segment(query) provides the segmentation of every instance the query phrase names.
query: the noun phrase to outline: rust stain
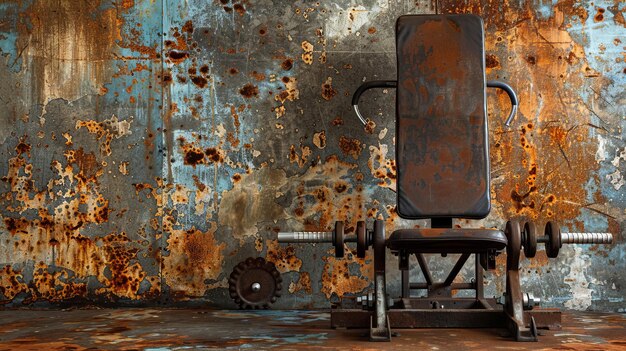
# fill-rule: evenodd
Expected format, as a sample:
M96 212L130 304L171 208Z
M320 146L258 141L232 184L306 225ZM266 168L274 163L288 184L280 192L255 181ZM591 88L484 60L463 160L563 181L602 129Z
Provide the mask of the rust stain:
M181 136L178 141L183 154L183 160L184 164L193 166L194 168L199 165L219 164L224 162L226 152L218 147L208 147L204 149L199 145L198 141L188 142Z
M281 117L285 114L286 110L285 105L284 105L286 101L294 101L299 99L299 91L297 87L297 79L294 77L288 77L284 76L281 80L284 85L285 89L278 94L274 95L274 100L282 104L274 108L275 113L277 118Z
M322 131L314 133L313 140L314 145L319 149L324 149L326 146L326 136L325 131L322 130Z
M313 62L313 55L314 45L309 42L305 40L301 43L301 47L303 51L303 54L301 55L302 61L306 64L311 65Z
M25 142L26 138L27 137L22 137L21 139L20 137L20 142L16 145L15 149L17 156L21 157L22 155L23 154L27 154L27 157L31 158L31 145Z
M311 279L310 274L307 272L300 272L299 278L297 282L291 282L288 289L291 294L296 293L302 291L308 294L312 294Z
M508 16L486 16L486 24L505 30L502 41L514 40L523 43L547 42L551 44L526 46L524 50L516 51L517 59L525 61L526 65L510 68L509 76L522 76L533 84L533 90L520 95L520 112L522 116L539 116L525 121L518 121L518 133L496 134L492 153L500 166L507 165L510 174L524 174L518 181L506 175L504 185L496 188L494 199L503 206L502 212L495 214L504 218L523 216L530 219L549 218L560 220L577 218L582 205L587 202L585 185L591 174L598 166L594 158L596 143L590 140L588 127L578 126L579 122L559 119L555 121L551 116L565 116L589 113L581 99L566 86L583 86L585 77L594 74L587 69L584 49L572 39L565 29L565 18L576 16L583 22L588 16L584 7L572 2L559 2L553 9L555 13L552 18L535 19L536 25L524 22L516 26L515 33L506 30L510 24ZM498 41L487 42L487 51L498 50ZM501 94L496 95L502 107L507 98ZM546 75L561 78L557 79L546 79ZM504 14L514 10L505 9ZM598 80L595 84L603 84Z
M239 93L245 98L247 98L258 97L259 93L259 91L258 87L249 83L245 85L239 90Z
M255 71L254 71L249 75L257 81L263 81L266 79L266 75L262 73Z
M302 266L302 261L295 254L295 249L291 246L286 246L279 244L277 240L266 240L266 245L267 249L266 260L274 263L276 267L279 272L284 273L292 271L299 271Z
M626 9L622 8L621 12L618 5L618 1L612 6L608 6L608 10L612 12L613 16L613 20L616 25L620 25L626 28L626 20L624 16L624 14L626 11Z
M200 88L206 88L208 84L208 79L202 76L193 76L192 75L191 80L193 83L195 85Z
M333 97L337 95L337 90L332 87L332 77L328 77L324 83L322 85L321 94L322 98L328 101L332 99Z
M194 146L190 146L184 150L184 164L188 165L192 165L194 167L199 164L206 164L205 155L202 149L199 148Z
M133 132L130 129L132 121L132 116L130 120L119 120L114 114L112 117L101 122L98 122L94 120L85 120L87 121L80 120L76 122L76 129L80 129L84 127L91 134L95 134L97 139L101 141L100 148L101 154L107 156L111 155L111 143L114 138L118 139Z
M182 51L170 50L166 55L171 63L178 64L182 63L184 61L189 58L189 53L184 51Z
M203 281L208 280L216 280L222 272L222 266L224 258L223 252L227 243L220 242L214 237L217 226L215 222L209 222L210 227L207 231L203 232L193 227L187 230L179 229L170 229L167 241L169 254L163 257L163 276L173 295L183 298L203 296L208 287Z
M312 153L310 147L306 146L301 146L300 149L300 153L297 152L296 149L295 145L291 145L290 148L289 156L291 164L292 163L296 163L301 168L307 165L308 158L309 158Z
M376 127L376 123L373 121L368 119L366 124L364 127L365 132L369 134L374 134Z
M194 30L193 23L191 20L189 20L185 22L181 29L183 33L184 32L190 34L192 34Z
M337 156L330 156L323 162L309 168L305 174L299 177L290 179L291 184L295 189L296 196L292 201L292 212L297 216L304 219L305 230L319 231L332 230L335 220L345 220L347 232L352 231L360 217L360 214L365 212L365 199L362 193L362 185L347 182L346 180L356 169L358 165L341 161ZM324 179L324 183L319 185L319 179ZM312 204L310 199L314 199Z
M235 5L234 3L233 9L241 16L243 16L245 14L246 10L242 3L236 3Z
M345 156L351 156L354 160L358 159L362 151L361 141L355 138L349 138L342 135L339 140L339 147Z
M292 69L293 65L293 59L285 59L281 64L281 68L284 70L288 71Z
M487 54L486 57L486 67L487 69L500 68L500 63L497 57L498 56L496 56L492 54Z
M54 267L50 267L43 262L39 262L36 266L33 275L33 286L30 297L28 302L40 301L43 300L53 302L67 300L78 297L86 298L87 290L86 284L72 281L68 279L69 275L67 271L55 271Z
M264 248L263 239L261 237L257 237L255 240L255 248L257 252L262 252L263 248Z
M285 89L279 94L275 95L274 99L282 104L283 104L287 101L293 101L299 98L299 91L297 87L297 79L294 77L284 77L280 80L283 82Z
M602 22L604 19L604 14L605 10L604 8L596 7L596 9L597 13L594 16L594 22Z
M140 299L142 296L138 294L141 282L146 278L147 274L136 260L139 249L134 246L132 242L124 232L118 234L112 233L102 238L104 258L104 263L110 272L111 277L105 281L106 287L99 289L96 293L103 294L111 293L117 296L124 296L133 299Z
M9 302L15 298L18 294L29 291L28 285L24 281L23 277L20 271L14 270L10 265L6 265L3 269L0 270L0 293L5 299L0 301L0 305Z
M321 292L325 294L326 298L331 298L332 294L341 297L350 293L359 293L369 286L370 282L373 278L373 274L372 265L363 265L361 259L356 258L356 255L349 255L341 260L331 256L327 256L323 258L325 262L322 275L322 285ZM352 275L350 272L350 266L358 267L359 275Z
M100 8L101 1L92 1L88 2L43 0L32 3L21 15L23 19L17 27L19 34L16 47L23 48L21 56L26 59L25 67L29 65L33 79L32 86L37 90L32 96L39 103L45 103L56 98L75 100L84 95L97 93L111 79L113 71L109 66L118 45L122 38L121 29L124 22L116 8ZM41 83L36 80L46 77ZM49 11L52 7L56 11Z
M380 143L378 147L372 145L369 147L370 155L368 162L368 167L373 177L379 180L378 185L382 187L389 188L395 191L396 189L396 161L387 157L388 149L388 145Z

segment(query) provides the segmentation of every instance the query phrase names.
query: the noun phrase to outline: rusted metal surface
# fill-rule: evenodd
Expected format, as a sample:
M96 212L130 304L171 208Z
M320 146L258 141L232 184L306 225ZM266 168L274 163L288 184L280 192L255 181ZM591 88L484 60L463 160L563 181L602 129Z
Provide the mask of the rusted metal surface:
M437 16L401 16L396 23L397 63L398 81L396 107L397 118L396 127L397 138L396 151L398 182L398 214L404 218L454 217L459 218L483 218L489 214L490 207L489 174L485 81L483 26L481 17L468 15L441 15Z
M336 220L344 220L347 235L353 235L358 220L383 218L388 232L427 223L399 220L395 207L396 169L394 150L394 90L364 93L360 111L372 121L364 128L351 110L350 96L363 80L395 79L394 22L399 15L416 13L473 13L484 17L487 79L507 81L521 98L518 117L510 130L501 126L510 105L505 93L488 92L492 211L490 216L469 226L501 228L508 217L520 216L539 221L556 220L566 231L615 232L612 246L564 247L556 260L548 261L541 247L534 258L521 261L522 287L542 297L547 306L614 311L624 310L624 246L626 146L625 140L624 3L619 1L497 2L418 1L409 3L366 1L357 6L349 2L225 1L46 1L10 0L0 3L0 217L0 302L10 306L47 306L52 303L201 304L236 307L227 294L228 276L237 263L250 256L260 256L275 263L289 289L274 307L326 307L331 297L357 294L374 287L371 252L362 260L352 250L339 260L328 247L304 245L278 246L277 231L331 231ZM496 274L485 273L486 297L504 292L504 256L499 256ZM388 275L391 295L400 296L400 272ZM437 280L452 267L428 261ZM469 276L469 267L464 267L458 275ZM395 268L395 256L387 265Z
M310 311L223 311L180 309L134 309L121 308L59 311L21 310L17 313L13 311L0 311L0 317L3 322L0 328L1 343L0 350L84 350L88 349L113 350L246 349L265 349L358 350L362 349L395 350L438 349L483 350L487 347L520 350L622 350L626 344L626 321L623 314L611 314L571 312L565 314L562 330L545 330L540 343L517 343L501 336L503 329L427 329L399 330L399 334L392 342L373 345L362 338L362 330L329 329L329 313Z

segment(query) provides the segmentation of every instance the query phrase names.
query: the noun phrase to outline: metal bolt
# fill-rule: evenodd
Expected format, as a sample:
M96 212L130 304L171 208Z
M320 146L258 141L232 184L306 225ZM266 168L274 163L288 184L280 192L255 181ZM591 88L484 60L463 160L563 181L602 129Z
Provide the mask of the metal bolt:
M541 299L537 297L536 297L531 293L524 293L523 296L523 308L526 310L531 310L535 307L539 306L540 305Z
M257 292L260 291L261 287L261 284L257 282L255 282L251 285L251 289L253 292Z

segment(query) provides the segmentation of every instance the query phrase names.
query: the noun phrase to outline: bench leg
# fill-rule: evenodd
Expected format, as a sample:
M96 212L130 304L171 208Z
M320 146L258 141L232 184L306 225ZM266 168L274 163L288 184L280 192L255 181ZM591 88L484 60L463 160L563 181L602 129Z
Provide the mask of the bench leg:
M370 341L391 341L391 332L389 320L387 314L388 310L387 305L386 282L385 277L385 259L386 253L384 221L380 220L376 220L374 226L374 254L375 286L375 313L370 320Z
M537 331L534 319L531 317L530 324L530 328L526 328L524 321L523 300L519 276L519 263L521 247L521 235L519 225L516 221L508 221L506 227L505 232L508 241L507 246L507 252L506 295L506 299L504 308L507 318L507 325L509 330L515 338L516 341L538 341L537 335Z

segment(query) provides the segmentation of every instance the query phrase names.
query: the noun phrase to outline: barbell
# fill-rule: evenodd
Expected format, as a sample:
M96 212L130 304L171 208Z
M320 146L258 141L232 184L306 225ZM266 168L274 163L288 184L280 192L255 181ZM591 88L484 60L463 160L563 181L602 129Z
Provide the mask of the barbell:
M521 241L526 258L533 258L536 254L538 242L544 244L546 253L549 258L556 258L562 245L567 244L611 244L614 236L610 233L600 232L581 233L577 232L569 233L561 232L560 227L554 222L550 221L545 224L543 236L537 236L537 226L532 222L529 221L524 223L521 232ZM371 245L373 232L367 230L364 221L358 221L356 227L356 233L353 235L345 235L345 226L343 221L336 221L334 231L310 231L278 232L278 243L332 243L335 249L335 257L342 258L345 252L344 242L357 242L357 257L364 258L368 247Z
M357 257L364 258L366 252L372 241L372 232L366 230L365 221L358 221L356 227L356 234L352 235L345 235L345 227L343 221L336 221L334 231L330 232L314 231L278 232L278 243L332 243L335 249L335 256L339 258L343 258L345 251L344 242L357 242Z
M555 222L549 221L545 224L543 236L537 236L537 229L535 224L531 221L524 223L521 233L523 250L526 257L531 258L535 256L537 249L537 243L544 243L546 253L549 258L556 258L563 244L611 244L613 239L612 233L599 232L579 233L580 232L568 233L561 232L560 228Z

